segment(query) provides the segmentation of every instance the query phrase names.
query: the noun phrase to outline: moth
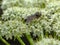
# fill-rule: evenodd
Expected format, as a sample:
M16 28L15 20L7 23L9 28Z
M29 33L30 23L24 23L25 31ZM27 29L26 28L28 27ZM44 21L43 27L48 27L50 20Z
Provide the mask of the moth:
M28 16L25 20L26 24L30 23L32 20L37 19L42 15L41 12L36 12L30 16Z

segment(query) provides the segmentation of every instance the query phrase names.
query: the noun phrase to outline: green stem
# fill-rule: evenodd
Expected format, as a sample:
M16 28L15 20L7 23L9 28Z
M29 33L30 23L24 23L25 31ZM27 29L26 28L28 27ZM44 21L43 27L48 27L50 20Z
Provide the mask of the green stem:
M17 36L17 40L18 40L20 44L21 42L21 45L25 45L25 44L19 36Z
M42 40L44 37L44 35L42 31L41 33L38 38L40 39L38 40Z
M45 37L48 37L48 32L45 32Z
M6 40L1 37L0 36L0 40L7 45L10 45Z
M39 37L38 35L38 39L41 40L42 40L43 37L41 33Z
M32 38L31 39L31 35L25 34L27 39L28 39L28 40L30 44L30 45L34 45L34 42Z
M56 38L56 32L54 32L54 38Z

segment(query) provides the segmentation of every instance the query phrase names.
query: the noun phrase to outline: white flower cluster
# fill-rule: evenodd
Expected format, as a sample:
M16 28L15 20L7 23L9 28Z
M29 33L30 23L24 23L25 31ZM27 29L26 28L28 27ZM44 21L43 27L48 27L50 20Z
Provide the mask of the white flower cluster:
M16 6L21 7L42 7L40 8L45 7L45 4L50 1L42 0L3 0L2 4L2 8L5 9L7 8Z
M32 31L36 34L39 35L40 34L43 33L43 30L47 31L47 32L53 31L56 32L56 35L60 35L60 1L59 0L57 1L57 0L42 0L42 1L41 0L35 0L34 2L33 0L3 0L3 2L2 2L2 8L6 10L4 10L4 14L2 15L2 17L1 17L3 21L1 21L2 23L0 23L0 29L1 31L0 31L3 36L6 35L7 38L7 35L8 35L8 37L11 37L9 35L12 35L12 32L14 36L19 34L20 31L22 35L22 33L28 33ZM34 14L35 12L40 12L41 11L42 14L41 17L32 21L32 22L27 25L23 21L27 16L30 16L31 14ZM29 8L27 8L28 6ZM25 4L25 3L27 3ZM10 28L12 28L10 29ZM40 7L41 7L41 8ZM43 8L44 7L44 8ZM22 31L22 32L21 31ZM4 33L4 34L3 33Z
M52 38L48 39L50 38L43 38L43 39L39 41L36 43L34 44L37 45L60 45L60 41Z
M30 15L36 13L34 12L40 11L39 8L26 8L14 7L10 7L12 8L7 8L9 9L5 10L3 16L2 14L2 19L7 20L15 20L13 19L22 20L20 19L25 18Z

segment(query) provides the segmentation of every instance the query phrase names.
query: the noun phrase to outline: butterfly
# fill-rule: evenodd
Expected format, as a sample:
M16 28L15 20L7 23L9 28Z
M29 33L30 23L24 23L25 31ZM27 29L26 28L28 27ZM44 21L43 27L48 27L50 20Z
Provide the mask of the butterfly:
M32 20L37 19L42 15L41 12L36 12L33 14L30 15L32 16L28 16L25 20L26 24L30 23Z

